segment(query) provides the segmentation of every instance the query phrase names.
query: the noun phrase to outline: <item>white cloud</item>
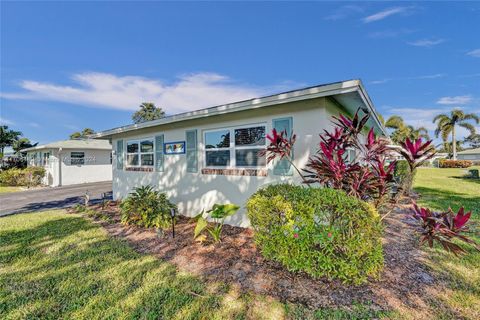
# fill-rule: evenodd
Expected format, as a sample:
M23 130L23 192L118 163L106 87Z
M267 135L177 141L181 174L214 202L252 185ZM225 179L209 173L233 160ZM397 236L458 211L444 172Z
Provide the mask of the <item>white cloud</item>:
M29 126L36 128L40 128L40 124L39 124L35 122L31 122L30 121Z
M355 13L359 13L364 11L362 7L355 5L345 5L336 10L330 15L329 15L323 18L326 20L335 21L347 18L348 17Z
M471 51L468 52L467 55L474 57L480 58L480 47L479 49L475 49Z
M57 101L79 105L126 110L136 110L141 102L152 102L161 107L169 114L173 114L255 97L265 94L275 88L283 88L292 84L267 88L256 88L234 82L227 77L216 73L199 73L184 75L178 78L175 82L167 84L155 79L137 76L118 76L113 74L91 72L72 75L73 85L64 85L28 80L21 82L21 87L26 91L21 93L2 93L3 97L9 99L33 99Z
M464 105L470 103L473 99L471 95L465 95L461 96L451 96L441 97L437 102L437 104L448 105Z
M422 39L415 41L411 42L407 42L409 45L421 47L432 47L442 43L445 42L445 39Z
M362 19L364 23L370 23L376 21L382 20L390 16L406 12L408 9L408 7L396 7L388 9L387 9L366 17Z
M1 117L0 118L0 125L14 125L15 123L11 120Z

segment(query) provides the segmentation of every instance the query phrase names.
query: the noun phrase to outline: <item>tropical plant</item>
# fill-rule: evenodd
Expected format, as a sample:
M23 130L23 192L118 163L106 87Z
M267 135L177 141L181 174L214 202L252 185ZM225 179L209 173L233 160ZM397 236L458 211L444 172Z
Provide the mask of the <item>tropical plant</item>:
M36 146L39 143L36 143L32 144L30 140L27 138L23 137L13 141L12 145L12 149L14 150L16 154L19 154L21 150L32 147Z
M446 114L441 114L434 117L433 122L437 124L437 127L435 131L435 136L437 137L441 136L442 140L446 142L450 133L452 137L452 154L453 160L457 160L456 140L457 142L456 131L456 126L462 127L468 130L472 136L476 134L475 127L468 121L472 121L478 125L480 122L480 117L473 113L466 114L461 110L455 109L451 111L450 116Z
M121 222L125 224L133 224L145 227L165 228L169 227L172 219L171 210L177 210L177 206L169 201L165 193L154 190L152 186L142 186L134 189L127 198L122 201L120 205L121 211Z
M95 132L93 129L89 128L84 128L83 130L79 132L75 132L70 135L70 139L83 139L88 138L88 136L95 133Z
M394 143L398 144L404 141L408 138L412 140L415 140L419 138L423 138L429 140L430 138L428 134L428 130L424 127L420 127L416 128L414 126L408 125L405 123L402 117L396 115L389 117L385 123L385 127L395 130L389 135Z
M434 242L438 242L445 250L453 253L456 255L467 252L462 247L452 241L454 238L473 245L475 249L480 251L479 248L473 240L463 234L469 230L467 224L471 216L471 212L466 213L463 207L460 208L457 213L454 213L451 208L444 212L434 212L427 208L419 207L414 202L413 207L413 218L420 222L419 226L421 234L420 244L428 244L429 247L433 247Z
M0 128L0 156L3 157L4 151L6 147L9 147L13 145L15 141L19 139L19 136L23 135L22 134L22 132L13 130L11 129L6 125L1 125Z
M344 190L348 194L364 200L373 200L376 206L380 205L393 186L393 171L395 167L395 160L387 164L389 149L387 139L376 137L372 128L368 133L366 142L361 136L370 115L359 116L360 108L351 119L343 115L334 118L335 127L333 132L324 131L320 136L319 151L313 156L309 160L304 170L306 183L317 183L332 188ZM353 151L355 157L347 156L348 150Z
M469 148L480 148L480 134L474 134L465 138L463 142L466 144L467 144L471 147Z
M207 213L206 217L204 210L196 216L197 222L194 232L194 239L205 240L206 238L204 231L208 232L212 238L214 242L220 242L224 223L226 218L235 214L240 208L240 207L234 204L214 204L212 208L205 213ZM216 225L214 226L209 226L207 219L209 217L215 221Z
M132 115L132 119L134 123L140 123L159 119L165 117L165 113L160 107L156 107L154 103L145 102L140 105L140 110L137 111Z

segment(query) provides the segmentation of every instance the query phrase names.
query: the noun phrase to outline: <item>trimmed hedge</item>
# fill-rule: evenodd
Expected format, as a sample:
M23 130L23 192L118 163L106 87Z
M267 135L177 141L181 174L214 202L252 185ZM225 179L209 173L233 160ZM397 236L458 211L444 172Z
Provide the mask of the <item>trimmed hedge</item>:
M394 172L394 176L399 186L403 191L403 193L409 194L412 188L413 182L416 172L416 170L414 170L412 175L410 175L410 170L408 162L405 160L399 160L396 164Z
M31 187L40 185L46 173L45 169L42 167L36 167L34 166L21 169L14 168L6 170L0 172L0 184L7 186L24 186Z
M284 184L269 186L256 192L247 202L247 213L255 233L254 238L264 257L268 259L278 261L291 271L302 271L314 277L325 277L329 279L339 279L345 282L359 284L366 281L368 277L377 277L383 266L383 253L381 241L382 227L379 214L373 206L356 198L348 196L341 190L322 188L309 188Z
M456 160L444 159L440 159L439 162L439 167L442 168L467 168L473 165L472 161L468 160Z

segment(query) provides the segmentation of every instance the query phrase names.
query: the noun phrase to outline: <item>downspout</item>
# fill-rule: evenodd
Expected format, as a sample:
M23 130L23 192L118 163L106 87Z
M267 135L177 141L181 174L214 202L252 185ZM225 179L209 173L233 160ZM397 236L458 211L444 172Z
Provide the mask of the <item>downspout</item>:
M60 146L58 153L58 164L59 162L58 170L58 186L62 186L62 168L61 170L62 164L62 160L61 153L62 149Z

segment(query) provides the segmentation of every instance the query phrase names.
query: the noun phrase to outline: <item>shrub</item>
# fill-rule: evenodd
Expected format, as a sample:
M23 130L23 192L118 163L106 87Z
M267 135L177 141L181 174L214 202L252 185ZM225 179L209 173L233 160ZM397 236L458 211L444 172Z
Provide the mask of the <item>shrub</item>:
M377 277L383 265L382 246L381 242L382 228L379 214L372 205L348 195L344 191L327 188L307 188L285 184L272 185L258 191L248 200L247 207L248 216L255 233L254 238L264 257L281 263L291 271L302 271L314 277L325 277L358 284L364 282L369 276Z
M442 168L467 168L473 165L472 161L468 160L456 160L444 159L440 159L439 162L439 167Z
M14 168L15 169L10 169L0 172L0 184L8 186L24 186L31 187L40 185L46 173L45 169L42 167L28 167L24 169L20 169Z
M207 210L207 215L214 220L217 224L214 226L209 226L206 217L204 217L204 211L197 215L197 223L194 232L194 239L200 239L200 235L206 240L206 236L202 234L204 231L208 231L214 242L221 242L221 235L223 228L224 222L226 218L235 214L240 208L240 207L234 204L214 204L211 210Z
M416 169L415 168L411 174L410 169L410 167L407 160L399 160L394 171L394 175L397 182L401 189L406 193L407 193L411 190L413 183L414 178L416 173Z
M478 169L470 169L469 172L469 177L474 179L478 179L480 178L479 171Z
M171 220L171 209L177 210L176 205L171 203L167 198L166 194L155 190L150 186L142 186L137 188L125 199L120 203L121 213L121 222L125 224L131 224L146 227L166 228L170 226Z

